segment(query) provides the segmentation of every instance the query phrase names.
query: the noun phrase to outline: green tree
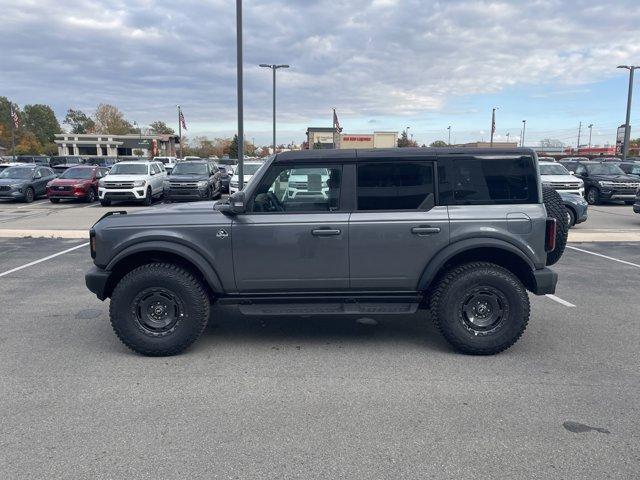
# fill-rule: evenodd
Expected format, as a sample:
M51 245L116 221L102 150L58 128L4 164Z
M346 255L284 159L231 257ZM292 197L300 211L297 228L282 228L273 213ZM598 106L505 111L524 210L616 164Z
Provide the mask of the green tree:
M238 157L238 136L234 135L229 148L229 158L233 159L237 159Z
M401 136L398 140L398 147L402 148L411 147L416 147L419 145L415 141L408 138L408 135L406 130L402 132Z
M36 136L32 132L26 131L21 136L20 141L16 144L15 155L35 155L42 154L44 150L42 145L38 140Z
M161 121L154 121L149 126L151 133L158 135L164 135L162 134L170 135L174 135L175 131L171 128L167 126L165 122Z
M13 105L13 109L18 113L20 119L22 120L22 114L18 106L5 97L0 95L0 144L6 148L9 154L12 154L11 149L11 125L13 121L11 118L11 105ZM15 129L16 146L18 144L20 135L23 128Z
M25 105L24 110L24 127L35 135L41 145L45 146L53 143L55 139L55 135L61 132L61 128L52 109L48 105L36 104L34 105Z
M78 134L85 134L94 133L96 126L94 121L82 111L78 110L69 109L64 119L63 123L71 127L71 133Z
M447 143L445 141L441 140L437 140L428 145L431 147L446 147L447 145Z
M96 133L118 135L124 135L137 131L130 122L125 119L124 115L117 107L107 104L100 104L97 108L94 117L96 129Z

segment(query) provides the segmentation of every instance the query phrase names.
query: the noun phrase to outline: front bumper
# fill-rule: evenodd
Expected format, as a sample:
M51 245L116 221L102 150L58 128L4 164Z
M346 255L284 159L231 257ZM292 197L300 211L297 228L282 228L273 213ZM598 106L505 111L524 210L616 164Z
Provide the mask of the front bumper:
M601 199L606 200L632 200L636 199L636 189L614 189L601 187L600 191L600 195Z
M106 295L108 282L111 272L101 269L94 265L85 275L85 281L87 288L101 300L105 300L108 296Z
M99 188L98 192L98 196L100 200L126 201L143 201L146 197L146 187L136 187L132 189L111 189Z
M25 195L24 193L17 189L13 189L11 190L4 190L0 191L0 198L7 199L11 199L20 200L24 199Z
M201 189L187 189L183 188L175 189L171 188L169 189L165 189L164 195L166 200L203 200L208 198L207 193L207 188Z
M48 189L47 192L47 197L50 198L67 199L82 198L87 197L88 191L76 189L77 190L66 190L62 191L58 190Z
M557 273L546 267L541 269L535 270L533 272L534 285L533 286L532 293L539 295L555 294L558 277Z

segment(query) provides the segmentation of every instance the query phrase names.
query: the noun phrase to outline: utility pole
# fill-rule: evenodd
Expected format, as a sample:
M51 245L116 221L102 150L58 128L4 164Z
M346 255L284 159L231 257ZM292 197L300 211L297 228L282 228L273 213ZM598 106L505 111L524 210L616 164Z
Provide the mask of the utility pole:
M244 114L243 103L243 34L242 29L243 25L242 18L242 0L236 0L237 46L237 99L238 121L238 146L237 150L238 162L238 187L241 191L244 187L244 174L243 170L244 158L244 131L243 118Z
M589 130L589 148L591 148L592 144L592 132L593 124L591 124L588 126Z
M276 154L276 104L276 70L283 68L290 68L290 66L286 64L279 65L273 64L260 64L259 66L263 68L268 68L272 69L273 75L273 143L273 153Z
M9 121L11 130L12 154L12 155L14 163L16 159L15 150L15 134L14 130L15 126L15 120L13 119L17 118L17 114L14 113L13 109L13 105L10 101L10 117Z
M623 148L623 156L622 161L626 160L628 154L630 139L630 121L632 98L633 88L634 74L634 70L640 68L640 66L626 65L621 65L616 68L627 69L629 70L629 80L628 95L626 116L624 141Z
M577 146L577 151L579 154L580 142L581 134L582 122L580 122L579 125L578 135Z
M494 136L496 128L495 113L498 107L494 107L492 110L492 118L491 131L490 146L493 147L494 140Z
M182 125L181 106L177 104L178 116L179 140L179 153L178 157L179 159L183 158L183 154L182 135Z
M448 146L451 146L451 126L450 124L447 128L448 132Z
M521 140L521 147L524 147L525 138L526 128L526 120L523 120L522 122L523 124Z
M506 133L507 143L509 143L510 137L510 132L508 132Z

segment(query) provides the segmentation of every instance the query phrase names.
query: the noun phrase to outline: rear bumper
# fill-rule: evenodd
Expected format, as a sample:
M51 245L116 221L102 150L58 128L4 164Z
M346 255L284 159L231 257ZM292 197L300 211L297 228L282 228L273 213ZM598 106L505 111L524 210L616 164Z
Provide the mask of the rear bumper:
M548 268L541 268L543 269L534 270L533 273L534 283L532 293L538 295L555 294L558 277L556 272Z
M105 300L107 296L106 295L106 289L109 278L111 272L101 269L95 266L93 266L85 275L85 282L88 289L93 293L101 300Z

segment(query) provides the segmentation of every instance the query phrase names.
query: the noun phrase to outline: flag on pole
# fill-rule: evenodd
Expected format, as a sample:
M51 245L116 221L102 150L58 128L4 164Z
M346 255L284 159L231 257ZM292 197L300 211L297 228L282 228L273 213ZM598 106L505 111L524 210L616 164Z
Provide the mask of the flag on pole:
M496 133L496 125L495 114L495 110L494 108L492 115L492 135Z
M20 119L17 112L13 109L13 105L11 103L10 107L10 111L12 120L15 128L18 129L20 126Z
M179 113L179 119L180 123L185 130L187 130L187 128L184 115L183 114L182 110L180 110Z
M337 115L335 107L333 110L333 126L337 133L340 133L342 130Z

